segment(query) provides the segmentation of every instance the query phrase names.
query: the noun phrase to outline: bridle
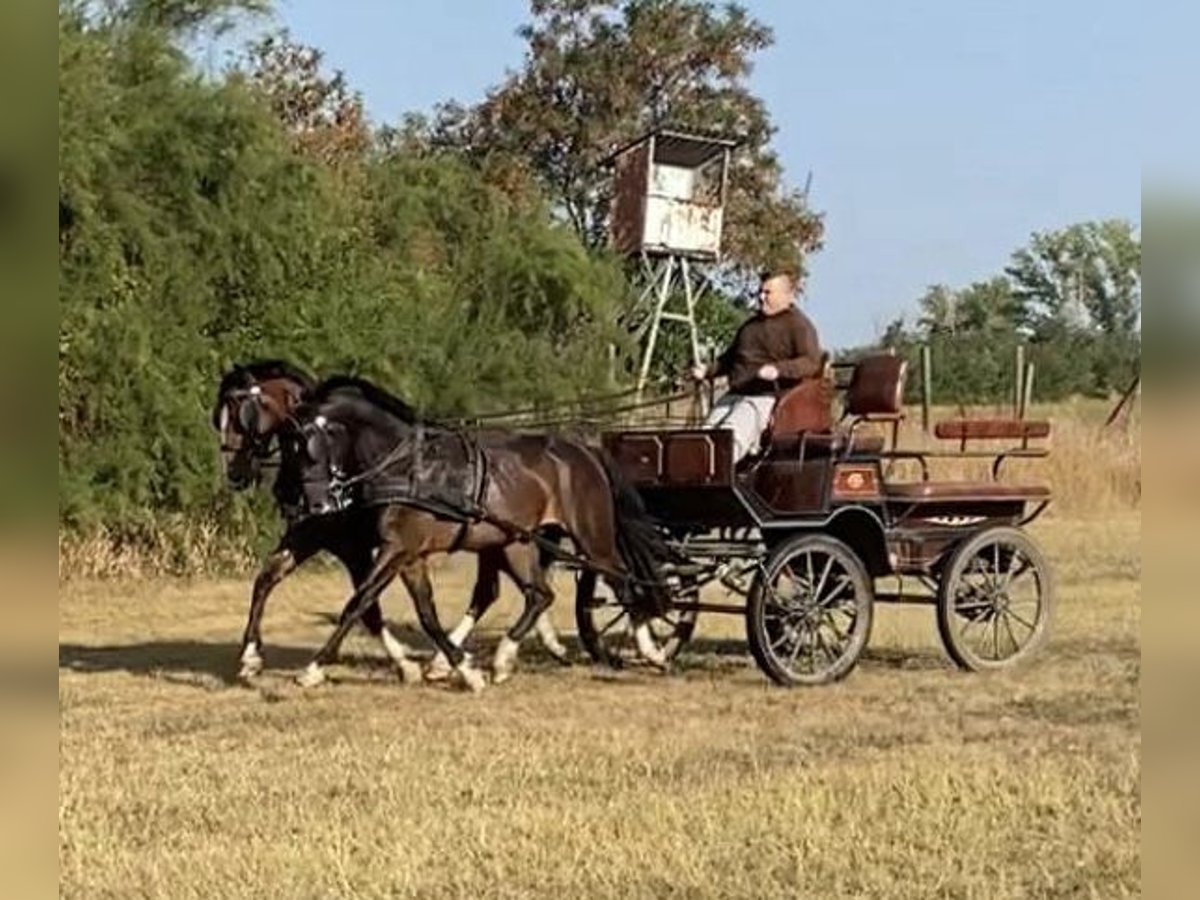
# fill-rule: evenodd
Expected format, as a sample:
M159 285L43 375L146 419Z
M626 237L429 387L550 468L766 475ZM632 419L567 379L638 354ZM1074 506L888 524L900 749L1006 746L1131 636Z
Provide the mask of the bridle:
M301 503L306 512L313 507L313 497L320 497L325 505L337 512L349 505L341 490L342 470L334 461L329 434L325 429L325 416L317 416L311 427L297 423L296 430L303 445L299 482L302 499ZM310 464L317 461L317 455L313 448L318 440L321 446L320 461L324 464L318 467Z

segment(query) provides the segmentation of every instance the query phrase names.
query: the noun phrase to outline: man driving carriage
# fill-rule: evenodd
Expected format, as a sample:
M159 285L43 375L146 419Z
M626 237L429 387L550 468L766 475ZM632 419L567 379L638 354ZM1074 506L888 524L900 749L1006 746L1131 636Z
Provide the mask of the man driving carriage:
M805 379L819 377L824 365L815 327L794 302L803 287L803 279L784 267L763 272L759 293L760 309L741 326L728 349L711 364L693 367L691 374L696 381L704 381L727 375L730 389L714 404L704 427L732 429L735 462L758 450L761 437L769 423L776 400L781 392L795 386Z

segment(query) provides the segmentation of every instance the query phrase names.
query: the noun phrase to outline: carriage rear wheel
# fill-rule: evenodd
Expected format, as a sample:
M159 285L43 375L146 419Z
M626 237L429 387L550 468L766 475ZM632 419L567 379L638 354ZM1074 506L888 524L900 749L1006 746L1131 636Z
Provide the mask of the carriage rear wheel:
M1053 585L1046 559L1033 541L1020 529L1005 526L987 529L961 545L953 554L939 584L937 608L938 629L947 652L960 668L975 671L994 670L1016 665L1034 653L1046 638L1053 601Z
M579 639L589 655L594 661L617 668L641 659L636 646L629 609L593 571L583 570L577 574L576 619ZM652 636L668 660L675 657L692 636L698 614L697 610L682 610L670 609L664 616L650 620L649 625ZM675 593L676 600L697 601L699 592L694 579L687 579Z
M748 643L759 666L771 679L784 686L824 684L844 677L854 668L868 641L872 622L874 594L873 582L859 557L845 543L824 535L804 535L787 540L774 549L750 588L746 612Z

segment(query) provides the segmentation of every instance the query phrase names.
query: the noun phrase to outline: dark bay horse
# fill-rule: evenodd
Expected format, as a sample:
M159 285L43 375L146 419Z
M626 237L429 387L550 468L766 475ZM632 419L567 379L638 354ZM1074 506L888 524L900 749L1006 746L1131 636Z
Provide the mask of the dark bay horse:
M640 498L601 451L560 435L495 434L481 444L460 433L420 421L409 407L368 381L341 377L315 388L295 414L296 428L281 432L283 476L299 481L308 511L318 517L356 509L372 511L377 523L379 548L369 574L358 584L335 631L307 668L301 683L315 684L323 680L323 669L354 620L368 608L383 586L398 575L412 596L421 625L440 651L473 691L483 688L484 679L440 626L426 563L429 556L461 550L483 555L500 552L503 568L524 594L525 608L499 644L493 668L496 683L510 678L521 641L554 600L546 575L546 542L536 536L549 528L567 535L584 558L633 601L639 651L654 664L667 662L645 623L669 602L659 566L678 560L643 509Z
M276 586L303 563L323 550L341 561L356 588L369 574L379 541L375 510L351 509L321 517L301 517L302 500L299 482L282 475L273 486L274 496L287 525L284 535L264 562L254 582L241 653L241 678L252 678L263 670L261 624L268 598ZM291 420L296 409L317 384L314 379L301 369L283 360L268 360L236 365L220 381L211 420L220 437L227 481L237 491L258 484L276 446L276 436ZM478 575L467 612L449 638L460 647L471 629L498 597L503 560L499 552L480 554ZM405 680L420 680L422 674L408 649L386 625L376 596L361 612L363 626L380 641ZM562 661L567 655L547 615L537 620L538 633L549 652ZM424 677L436 680L450 675L449 661L439 652Z

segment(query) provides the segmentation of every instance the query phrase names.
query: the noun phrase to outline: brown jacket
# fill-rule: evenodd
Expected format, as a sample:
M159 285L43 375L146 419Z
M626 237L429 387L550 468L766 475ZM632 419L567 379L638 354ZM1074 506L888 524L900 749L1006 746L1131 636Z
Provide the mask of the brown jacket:
M821 352L814 325L796 306L772 316L764 316L760 311L741 326L728 350L718 358L710 374L714 377L729 376L730 392L745 395L773 394L777 388L785 389L794 385L802 379L817 374L821 366ZM778 385L757 378L758 368L769 363L775 365L781 374Z

